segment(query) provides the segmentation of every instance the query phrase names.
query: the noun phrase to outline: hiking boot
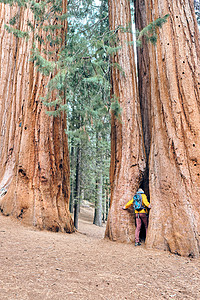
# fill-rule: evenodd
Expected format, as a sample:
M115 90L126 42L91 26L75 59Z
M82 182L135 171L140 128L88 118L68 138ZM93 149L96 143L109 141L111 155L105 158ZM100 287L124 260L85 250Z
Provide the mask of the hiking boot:
M136 242L135 245L136 246L140 246L142 244L140 242Z

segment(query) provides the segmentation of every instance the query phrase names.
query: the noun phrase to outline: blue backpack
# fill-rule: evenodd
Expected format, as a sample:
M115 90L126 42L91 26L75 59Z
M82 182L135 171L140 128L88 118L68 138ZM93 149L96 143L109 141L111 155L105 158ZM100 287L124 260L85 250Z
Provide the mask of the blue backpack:
M133 198L133 204L134 210L140 211L141 210L145 208L142 204L142 195L138 193L136 193Z

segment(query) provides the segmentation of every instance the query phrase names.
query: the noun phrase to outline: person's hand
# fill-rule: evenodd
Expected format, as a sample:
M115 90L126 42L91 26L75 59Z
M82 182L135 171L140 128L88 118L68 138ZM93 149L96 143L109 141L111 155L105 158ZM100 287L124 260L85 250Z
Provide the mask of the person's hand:
M125 206L123 206L122 209L125 210L126 210Z

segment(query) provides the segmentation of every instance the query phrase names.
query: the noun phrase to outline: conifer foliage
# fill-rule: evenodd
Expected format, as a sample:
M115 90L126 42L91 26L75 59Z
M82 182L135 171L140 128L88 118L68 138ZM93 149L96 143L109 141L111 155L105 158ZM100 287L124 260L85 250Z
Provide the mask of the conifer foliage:
M154 45L156 44L158 37L157 33L159 28L162 28L163 24L166 23L169 16L169 14L167 14L163 17L159 18L158 17L155 21L151 22L139 32L138 33L137 42L137 46L141 46L142 44L141 40L143 36L146 40L148 43L148 41L152 43Z
M66 83L65 87L68 104L68 128L67 132L69 139L69 143L71 158L71 201L70 205L72 213L73 206L75 207L74 216L75 226L78 227L78 214L80 202L84 199L94 203L95 207L94 224L101 226L103 207L105 211L109 181L110 133L110 116L109 112L110 108L110 87L109 78L110 74L109 53L112 49L110 45L110 40L113 34L109 32L108 27L107 6L106 1L102 1L101 6L95 6L93 1L85 1L81 7L79 7L77 1L69 3L69 17L67 47L63 53L63 59L66 63ZM102 207L102 201L104 202Z
M198 0L194 0L194 4L195 12L197 17L197 21L200 27L200 1Z

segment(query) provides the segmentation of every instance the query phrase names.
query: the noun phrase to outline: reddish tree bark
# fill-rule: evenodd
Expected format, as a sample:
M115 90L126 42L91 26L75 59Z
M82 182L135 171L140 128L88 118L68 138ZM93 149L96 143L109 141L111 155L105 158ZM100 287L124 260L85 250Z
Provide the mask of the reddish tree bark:
M200 210L199 206L200 180L200 76L200 61L199 30L197 24L192 1L174 1L164 0L160 1L145 1L147 23L165 15L170 14L168 21L159 31L158 40L156 46L148 44L148 53L145 49L145 61L149 61L148 75L150 79L150 100L146 101L141 91L143 103L148 103L147 107L151 122L145 117L143 128L150 127L146 144L149 153L149 184L152 207L150 215L150 220L146 245L150 247L166 250L182 255L198 257L200 248ZM141 87L145 79L140 74ZM144 69L140 59L140 70ZM137 1L137 10L141 4ZM141 11L141 17L146 15Z
M17 24L17 28L22 31L27 30L27 20L33 18L29 9L12 7L2 4L0 5L1 27L0 50L1 54L0 63L0 130L1 134L0 139L0 188L8 192L4 196L0 197L0 205L2 213L21 219L26 223L42 229L71 232L73 231L73 223L68 209L69 201L69 160L67 138L64 132L66 125L66 119L64 113L59 117L50 117L45 113L46 109L42 103L41 96L45 96L46 92L46 87L52 74L48 78L40 74L32 62L30 62L30 53L34 40L33 34L28 41L17 38L5 31L4 26L18 10L20 16ZM66 2L63 0L63 9L66 9ZM47 51L49 46L46 46Z
M149 167L148 169L149 162L149 158L151 139L151 99L150 95L151 93L150 82L149 61L149 52L147 44L144 37L141 40L142 46L137 48L137 62L138 84L138 90L141 110L142 124L146 157L147 162L146 165L147 166L144 173L143 188L149 199ZM148 25L147 22L146 11L145 0L135 0L135 22L136 30L140 32L144 28Z
M134 240L134 234L135 228L133 215L122 210L122 206L129 200L130 200L137 189L142 179L143 172L145 168L145 158L142 131L142 126L137 88L133 46L128 43L132 41L132 34L117 28L121 26L125 28L131 24L130 3L128 0L123 0L117 1L113 0L109 0L109 15L110 29L117 32L118 45L122 47L112 58L112 63L119 64L123 71L113 67L111 76L112 84L112 95L116 96L122 110L121 116L117 117L112 112L111 131L111 166L110 170L111 192L111 205L108 218L106 232L106 236L113 240L124 241L129 242Z

